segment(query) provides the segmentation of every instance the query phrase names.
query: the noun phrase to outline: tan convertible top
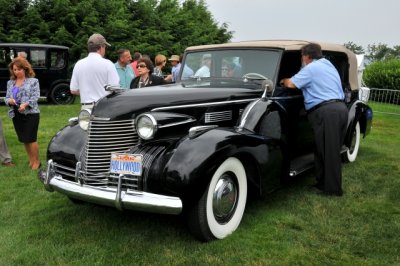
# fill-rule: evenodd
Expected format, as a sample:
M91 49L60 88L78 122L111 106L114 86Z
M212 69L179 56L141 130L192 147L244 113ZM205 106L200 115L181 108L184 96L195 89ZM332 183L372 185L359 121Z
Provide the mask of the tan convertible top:
M315 41L295 40L258 40L254 41L247 41L218 44L205 45L188 47L185 51L190 51L208 49L231 48L275 48L282 49L288 51L294 50L298 51L305 45L311 43L318 43L321 47L323 51L342 52L346 54L350 65L349 72L349 82L352 90L357 90L359 87L357 75L357 59L355 54L342 45L338 44L331 43L327 43Z

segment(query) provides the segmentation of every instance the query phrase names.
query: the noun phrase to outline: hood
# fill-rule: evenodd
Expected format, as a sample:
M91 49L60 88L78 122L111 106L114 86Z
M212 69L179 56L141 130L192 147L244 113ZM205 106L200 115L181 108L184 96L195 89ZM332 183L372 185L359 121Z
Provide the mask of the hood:
M205 87L184 87L181 82L176 84L172 84L160 86L156 86L130 90L114 92L98 101L95 106L92 113L95 117L110 118L111 120L118 119L129 119L133 118L138 114L149 111L155 108L187 105L194 104L203 104L213 102L218 102L230 100L236 100L254 98L259 98L262 94L262 89L257 90L246 88L212 88L208 85Z

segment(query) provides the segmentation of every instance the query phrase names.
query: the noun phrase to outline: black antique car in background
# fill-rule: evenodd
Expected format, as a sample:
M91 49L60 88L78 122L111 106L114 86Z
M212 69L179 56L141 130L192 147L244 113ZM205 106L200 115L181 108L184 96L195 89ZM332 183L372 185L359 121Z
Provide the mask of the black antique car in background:
M65 46L44 44L9 43L0 43L0 96L3 97L6 95L7 87L7 82L10 77L8 66L14 57L18 56L18 53L23 52L30 63L39 81L40 87L40 97L43 99L56 104L69 104L74 102L75 96L70 93L69 82L70 84L68 66L68 54L69 48Z
M48 166L40 175L46 189L67 195L73 201L85 201L119 208L169 214L185 214L190 231L201 241L224 238L233 232L240 224L249 195L259 195L270 192L288 179L313 167L313 135L306 116L301 91L281 88L278 83L281 78L293 76L301 68L301 57L300 48L309 42L303 41L255 41L190 47L185 50L179 81L175 84L124 91L108 87L110 94L97 102L92 110L81 110L78 119L74 119L54 136L48 147ZM356 159L360 143L360 137L369 133L372 120L372 111L364 100L360 100L356 56L341 45L320 43L325 57L335 65L341 77L349 111L347 136L343 145L343 161L350 162Z

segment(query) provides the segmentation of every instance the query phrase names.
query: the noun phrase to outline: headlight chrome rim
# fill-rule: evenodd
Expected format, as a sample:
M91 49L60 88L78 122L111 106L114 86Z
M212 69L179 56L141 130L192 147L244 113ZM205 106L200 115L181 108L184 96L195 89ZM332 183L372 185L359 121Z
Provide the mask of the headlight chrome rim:
M78 117L79 126L84 130L87 131L88 129L89 124L91 115L91 110L89 109L84 109L80 111Z
M155 135L158 127L156 119L150 114L143 114L138 116L135 122L136 122L136 129L138 134L141 139L148 140L154 138Z

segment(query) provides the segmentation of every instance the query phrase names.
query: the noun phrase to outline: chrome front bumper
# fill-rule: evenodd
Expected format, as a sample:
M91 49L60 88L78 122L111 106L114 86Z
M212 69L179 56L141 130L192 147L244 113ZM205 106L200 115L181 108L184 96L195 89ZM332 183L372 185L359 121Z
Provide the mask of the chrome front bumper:
M85 185L78 182L74 182L64 179L60 176L55 174L54 169L54 162L49 159L46 171L39 174L39 178L44 184L47 191L56 191L66 195L72 198L107 206L115 207L121 210L127 209L166 214L180 214L182 210L182 201L177 197L168 196L144 192L129 189L125 190L121 190L121 177L117 188L107 187L97 187Z

